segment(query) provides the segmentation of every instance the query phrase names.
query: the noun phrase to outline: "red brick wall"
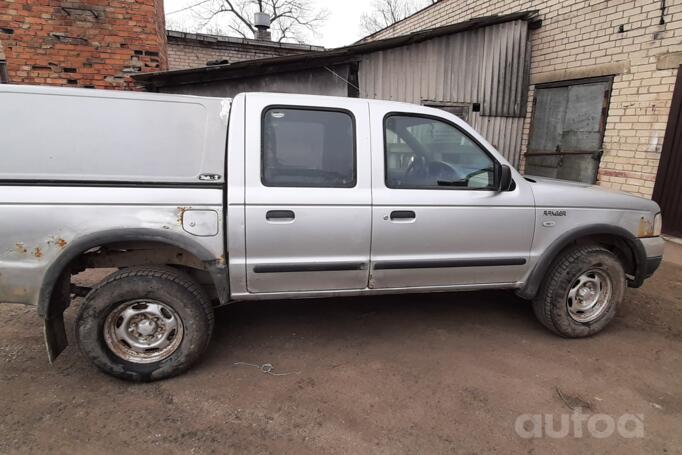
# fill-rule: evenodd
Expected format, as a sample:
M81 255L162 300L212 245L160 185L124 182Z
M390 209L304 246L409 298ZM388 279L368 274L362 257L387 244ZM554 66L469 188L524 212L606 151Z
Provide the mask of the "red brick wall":
M51 0L0 0L0 47L4 51L10 83L83 87L91 87L103 89L132 89L133 84L128 75L132 73L167 69L167 57L163 0L93 0L73 1Z

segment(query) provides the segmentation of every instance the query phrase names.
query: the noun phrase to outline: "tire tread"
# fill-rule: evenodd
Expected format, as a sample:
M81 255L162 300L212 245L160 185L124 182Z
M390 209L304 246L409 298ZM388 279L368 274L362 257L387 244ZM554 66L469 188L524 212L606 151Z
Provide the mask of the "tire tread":
M119 270L106 277L91 290L84 299L80 307L76 320L76 337L81 349L97 367L106 372L125 379L137 381L148 381L173 376L185 371L208 346L215 324L213 307L203 288L196 281L183 271L164 266L135 266ZM191 361L178 362L166 373L161 376L155 376L150 373L144 373L132 371L123 371L113 368L109 361L103 356L90 343L82 344L80 334L79 325L90 307L93 300L97 299L102 292L107 292L110 286L114 285L118 282L136 278L151 278L172 283L181 287L193 297L193 301L199 310L199 314L205 315L206 327L203 345L196 346L197 355L193 357Z
M554 290L562 287L571 268L585 258L594 255L605 255L620 263L617 257L610 251L604 247L597 244L589 244L575 246L563 252L551 265L539 292L532 302L534 312L538 320L548 329L554 333L563 337L576 337L590 335L599 331L602 327L587 330L588 334L578 334L565 324L553 317L552 313L556 308L557 302L555 302ZM563 305L564 301L558 304Z

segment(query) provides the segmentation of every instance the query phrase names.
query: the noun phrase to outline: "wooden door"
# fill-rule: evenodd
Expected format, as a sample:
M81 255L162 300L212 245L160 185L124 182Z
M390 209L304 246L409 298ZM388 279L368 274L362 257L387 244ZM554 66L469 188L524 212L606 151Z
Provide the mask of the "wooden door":
M653 195L653 199L661 206L663 218L663 232L672 236L682 237L682 65L678 70L677 78L663 146Z

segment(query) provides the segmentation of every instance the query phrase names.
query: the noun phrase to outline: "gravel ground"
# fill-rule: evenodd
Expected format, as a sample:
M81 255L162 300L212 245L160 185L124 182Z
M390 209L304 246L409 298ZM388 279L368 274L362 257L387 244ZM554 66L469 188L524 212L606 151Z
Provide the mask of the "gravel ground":
M52 367L47 364L40 321L33 308L0 304L0 453L258 453L371 453L375 454L414 453L682 453L682 267L666 262L658 273L639 290L630 289L617 317L603 333L590 339L566 340L550 334L535 321L529 304L506 292L417 295L236 304L218 311L213 342L203 362L181 377L149 384L130 384L101 374L71 345ZM618 432L602 439L585 424L571 426L569 436L528 438L517 434L514 427L519 415L551 415L558 429L560 420L578 406L586 416L608 415L616 421L625 414L637 415L641 425L629 424L630 437L640 427L643 437L625 438ZM276 376L237 362L273 365ZM67 313L67 328L71 335L77 302ZM526 421L525 431L546 431L547 427ZM575 437L575 427L582 427L583 437Z

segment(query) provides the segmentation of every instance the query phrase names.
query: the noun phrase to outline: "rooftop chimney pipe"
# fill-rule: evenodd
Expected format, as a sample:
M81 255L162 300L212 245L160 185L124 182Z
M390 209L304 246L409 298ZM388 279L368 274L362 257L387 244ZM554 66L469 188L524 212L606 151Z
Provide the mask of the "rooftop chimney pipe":
M261 12L256 12L254 16L254 25L256 29L255 38L259 40L264 40L271 41L271 32L269 31L271 23L271 19L268 13Z

